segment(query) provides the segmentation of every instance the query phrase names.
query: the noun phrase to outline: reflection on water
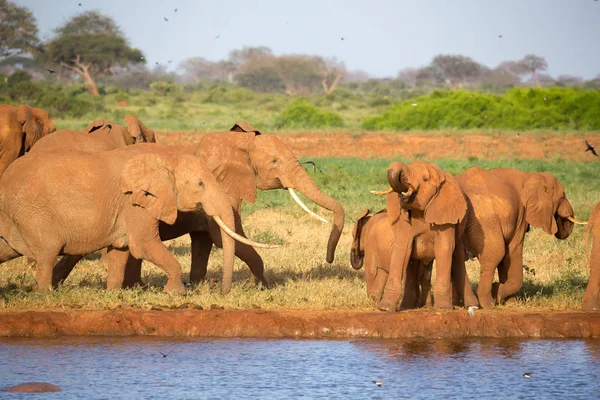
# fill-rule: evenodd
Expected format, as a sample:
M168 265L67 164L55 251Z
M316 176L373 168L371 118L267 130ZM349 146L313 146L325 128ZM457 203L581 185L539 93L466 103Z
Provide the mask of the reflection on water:
M0 339L0 387L31 381L46 381L60 386L64 392L44 394L45 398L67 399L72 398L184 399L207 398L436 398L592 398L598 398L600 391L600 340L526 340L504 339L369 341L327 341L223 339L121 338L80 338L32 339ZM5 394L5 398L25 398L27 394ZM372 379L384 382L381 387L374 386ZM522 378L525 371L533 374L531 379Z

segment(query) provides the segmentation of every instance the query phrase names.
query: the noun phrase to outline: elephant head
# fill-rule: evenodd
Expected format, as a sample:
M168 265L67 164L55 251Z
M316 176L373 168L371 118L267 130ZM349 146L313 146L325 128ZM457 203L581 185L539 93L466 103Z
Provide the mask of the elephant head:
M85 129L86 133L100 135L109 135L111 139L115 142L115 147L121 147L138 143L155 143L156 140L154 131L148 128L136 117L132 115L125 115L126 127L117 124L107 120L98 120L91 122Z
M318 205L334 213L334 220L327 247L327 262L333 262L335 250L344 226L344 210L340 203L322 192L302 166L291 150L276 136L264 135L246 123L238 122L230 133L215 133L204 135L195 154L201 157L230 195L238 199L254 202L256 197L256 190L287 189L297 202L296 190ZM304 209L310 211L305 205L301 204Z
M555 235L557 239L565 239L571 234L574 224L578 222L574 218L574 213L573 209L565 195L564 188L556 178L550 173L531 173L524 183L520 195L521 201L525 209L525 218L527 223L535 227L543 229L546 233Z
M351 247L351 253L350 258L352 267L356 270L358 270L362 268L364 260L364 247L361 242L361 238L362 232L364 226L368 221L371 218L369 209L364 209L361 213L358 218L353 229L353 239Z
M391 211L389 208L390 204L388 200L388 214L392 221L398 218L399 211L398 206L406 210L416 210L423 212L425 221L431 224L439 225L448 224L456 224L464 218L467 210L467 205L463 193L453 177L444 172L436 165L420 161L416 161L408 165L400 162L392 162L388 169L388 181L394 192L398 193L399 203Z
M173 224L177 218L178 211L185 212L194 211L201 207L206 214L212 217L221 229L224 256L223 271L223 283L222 290L225 295L230 291L232 278L235 248L234 239L254 246L268 247L240 236L230 227L235 227L234 214L227 195L216 180L211 171L206 168L198 157L191 155L183 155L175 157L149 152L134 156L125 165L121 178L121 189L123 193L130 195L130 202L135 206L143 207L155 218L169 224Z
M29 151L34 144L40 139L56 130L55 124L44 110L38 108L34 108L24 104L17 107L17 120L22 126L22 132L25 134L24 147L23 151Z

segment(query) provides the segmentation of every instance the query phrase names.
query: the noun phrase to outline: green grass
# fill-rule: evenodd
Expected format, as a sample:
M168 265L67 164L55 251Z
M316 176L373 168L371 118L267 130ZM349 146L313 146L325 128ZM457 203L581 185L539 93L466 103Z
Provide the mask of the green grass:
M228 308L299 309L340 309L373 310L376 306L367 299L362 271L354 271L349 265L349 253L354 219L364 207L376 211L386 206L384 199L370 194L369 190L387 188L385 169L392 160L366 160L331 158L310 158L317 163L318 171L309 173L324 191L340 201L346 210L346 224L333 265L324 262L329 226L312 219L299 209L286 192L281 190L260 192L256 204L243 204L244 225L250 237L257 239L286 245L274 250L258 250L265 261L266 278L273 287L266 290L249 286L248 268L236 259L233 289L227 297L220 294L222 252L214 249L209 266L208 282L191 289L186 296L171 296L161 292L167 277L160 269L144 262L143 278L150 288L109 292L105 291L106 269L93 255L80 264L62 287L51 293L41 294L33 292L35 269L19 259L0 265L0 309L113 309L122 307L153 308L175 308L185 305L208 308L215 304ZM549 309L554 310L577 309L580 305L589 273L584 250L584 228L576 226L572 235L566 240L560 241L535 228L526 236L524 253L525 283L515 300L501 307L505 309ZM446 159L435 162L450 173L459 173L472 166L517 168L529 171L549 171L561 181L578 219L586 220L600 198L599 163L580 163L561 160L548 161L532 160L460 160ZM189 239L179 238L167 244L181 264L186 278L189 271ZM477 287L479 267L477 261L469 261L468 272L473 286ZM331 219L331 214L306 201L309 207L324 217Z

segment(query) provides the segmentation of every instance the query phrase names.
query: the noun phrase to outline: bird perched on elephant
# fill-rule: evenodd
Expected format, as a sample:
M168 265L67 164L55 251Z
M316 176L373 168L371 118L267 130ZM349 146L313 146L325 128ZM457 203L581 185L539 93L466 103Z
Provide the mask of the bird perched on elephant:
M453 176L443 171L436 165L418 160L409 164L394 162L388 167L387 176L391 188L383 193L387 194L387 214L395 236L390 262L390 271L379 307L383 311L395 311L404 296L407 283L407 272L410 258L419 259L426 263L435 260L436 280L434 287L434 308L452 308L452 282L455 286L458 301L469 307L478 305L466 273L465 262L465 253L460 239L465 227L467 207L463 192ZM423 247L424 253L413 253L414 244L421 239L433 244Z
M165 146L153 144L142 144L98 153L41 153L30 154L15 161L0 179L0 263L24 255L37 261L37 289L44 290L51 286L53 268L58 254L84 255L103 248L126 249L136 258L148 260L167 272L168 280L164 290L180 294L185 291L181 278L181 267L163 244L158 235L159 220L173 225L179 212L191 212L201 207L206 214L214 218L223 230L224 269L228 275L232 273L235 247L233 236L234 216L226 194L208 169L193 155L174 156L165 151ZM108 280L109 287L122 282L123 270L119 275L114 268Z
M473 167L455 177L465 194L467 201L467 224L463 238L465 249L478 258L480 265L480 279L477 292L480 303L484 308L501 302L518 292L523 283L523 245L525 235L530 225L541 229L559 239L566 239L572 231L575 222L573 209L567 198L563 187L557 179L549 173L526 172L514 169L500 168L487 171L478 167ZM499 283L493 283L495 270L498 269Z
M3 103L0 107L0 177L9 165L19 157L30 151L35 143L56 130L55 124L44 110L38 108L34 108L24 104L14 107Z
M229 195L229 203L234 209L236 220L236 232L244 237L240 214L242 200L255 202L257 190L287 189L295 200L301 203L304 209L323 221L327 221L310 211L296 196L296 189L318 205L334 213L334 220L327 247L327 262L333 262L335 250L344 226L344 210L340 203L322 192L301 165L290 149L276 136L263 134L245 122L237 122L230 132L206 133L199 142L190 146L172 147L173 152L181 154L193 154L200 157ZM190 233L191 241L191 263L190 282L197 283L205 277L209 256L213 245L221 246L220 233L213 220L200 212L179 214L176 222L172 225L160 223L160 236L162 240L170 240ZM253 247L239 242L236 247L236 256L246 263L251 271L253 280L260 282L266 286L263 260ZM128 258L124 286L129 287L141 282L141 261ZM72 258L65 258L57 265L54 283L58 284L66 278L77 261ZM108 253L107 260L110 269L114 263L123 262L122 258L113 261ZM229 292L231 283L222 287L224 295Z
M589 311L600 310L600 203L598 203L591 213L586 231L585 246L586 255L588 250L590 235L593 237L591 254L588 257L590 268L590 276L583 299L582 309L585 311Z
M33 151L38 152L42 151L79 152L95 152L106 151L138 143L156 143L155 132L148 128L136 117L132 115L128 115L124 117L127 126L123 126L107 120L97 120L90 123L83 131L71 130L60 130L49 136L45 137L38 142Z
M380 302L390 269L390 261L395 239L394 231L386 209L370 215L370 209L365 209L360 213L353 230L353 239L351 247L351 264L354 269L358 270L365 266L365 279L368 296L375 301ZM431 305L431 272L433 261L421 261L421 259L411 259L407 268L406 289L400 309L417 308ZM426 252L425 247L433 248L433 239L420 236L413 244L412 255L422 254Z

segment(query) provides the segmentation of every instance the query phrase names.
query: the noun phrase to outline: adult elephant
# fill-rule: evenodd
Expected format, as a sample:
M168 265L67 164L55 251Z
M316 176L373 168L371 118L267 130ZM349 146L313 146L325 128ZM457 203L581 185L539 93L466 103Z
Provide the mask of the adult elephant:
M335 213L328 243L326 260L333 263L336 247L343 229L345 214L343 208L339 202L322 192L305 170L289 148L278 137L263 134L245 122L239 122L233 126L230 132L206 133L198 143L190 146L172 147L174 152L192 154L200 157L229 195L229 204L233 207L236 220L236 232L244 237L240 214L242 200L255 202L257 190L287 189L295 200L299 202L305 210L314 215L296 196L295 189L320 206ZM194 283L200 282L205 277L209 256L213 245L221 246L220 233L212 219L201 213L180 213L174 225L160 224L160 236L162 240L168 240L189 234L191 239L191 264L190 281ZM126 275L123 279L123 286L130 287L141 283L141 260L129 257L121 252L112 252L106 255L110 271L114 264L116 271L121 271L123 263L127 262ZM246 263L251 271L253 281L257 281L266 286L263 260L253 247L239 242L236 248L236 256ZM71 257L62 259L55 269L54 285L64 281L78 260ZM229 292L231 285L231 278L221 287L224 294Z
M156 143L155 132L148 128L136 117L132 115L128 115L124 118L127 125L123 126L107 120L97 120L90 123L83 131L71 130L62 130L58 131L52 135L42 138L36 145L32 152L48 151L72 152L97 152L106 151L138 143Z
M523 283L523 246L525 234L531 225L541 229L559 239L566 239L573 230L574 212L565 194L563 187L555 177L549 173L533 173L507 168L500 168L487 171L478 167L473 167L455 177L466 195L468 207L467 218L468 222L463 239L466 249L480 261L480 280L477 292L480 304L485 307L501 302L518 292ZM500 283L493 283L494 275L497 268Z
M414 254L415 257L425 262L435 259L436 279L434 290L434 307L452 309L452 282L456 287L458 301L463 301L465 306L477 306L477 300L472 291L466 272L462 243L460 239L465 227L467 206L463 193L454 177L440 169L437 165L418 161L409 164L395 162L391 163L387 172L388 181L391 187L387 196L387 207L388 217L394 231L395 239L390 262L390 271L379 307L383 311L395 311L402 301L406 287L409 261L413 255L414 242L420 239L434 243L422 254Z
M588 225L586 230L585 249L587 255L590 234L593 238L591 256L589 256L590 272L590 276L583 300L582 309L586 311L600 310L600 202L594 209L588 221Z
M34 108L24 104L14 107L3 103L0 107L0 177L9 165L19 157L28 152L37 141L55 131L56 129L55 124L44 110L38 108Z
M64 153L58 158L55 153L38 153L29 155L14 162L0 179L0 238L4 243L0 244L0 263L23 255L33 258L37 263L37 288L42 291L50 287L53 267L59 254L84 255L106 247L120 249L127 248L134 257L148 260L163 269L169 275L165 291L182 294L185 290L181 278L181 267L158 237L158 221L170 224L174 223L179 212L190 212L202 207L203 211L217 222L223 231L224 271L232 272L235 246L231 228L234 224L233 211L229 205L227 196L210 171L204 166L199 158L192 155L173 156L161 145L141 144L99 153Z
M388 216L387 210L382 210L370 216L370 209L365 209L358 217L353 230L353 239L351 247L351 265L356 270L360 270L365 265L365 279L368 296L373 300L380 302L389 274L391 257L395 239L394 231ZM433 254L433 241L428 238L422 236L413 242L412 257L407 268L406 289L400 309L416 308L432 305L431 294L431 273L433 260L423 256L423 254Z

